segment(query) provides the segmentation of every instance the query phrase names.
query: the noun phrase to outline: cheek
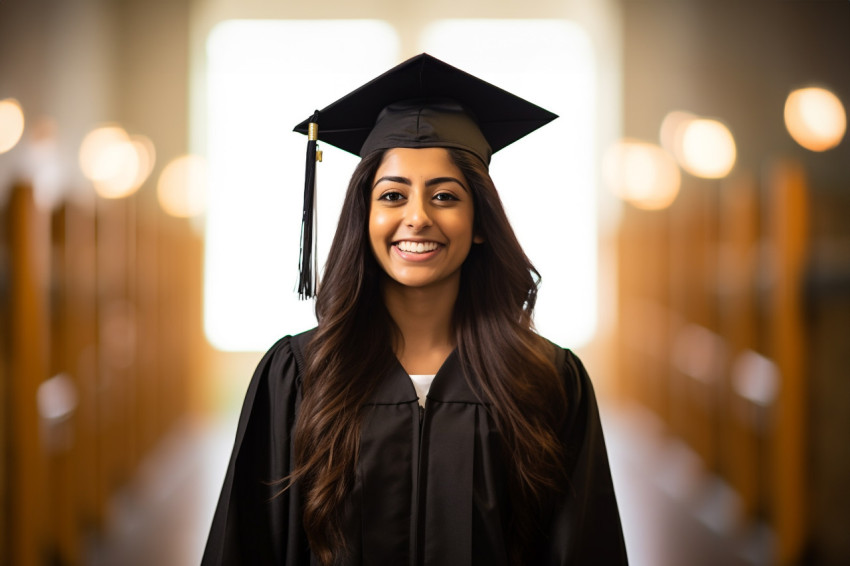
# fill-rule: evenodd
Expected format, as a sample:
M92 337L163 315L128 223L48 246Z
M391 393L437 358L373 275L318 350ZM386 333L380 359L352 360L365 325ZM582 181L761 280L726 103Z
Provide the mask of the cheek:
M373 210L370 214L369 219L369 236L373 246L377 243L382 242L387 236L388 226L390 222L388 216L383 211L377 210L378 211Z
M473 214L471 210L463 213L455 218L453 224L453 230L458 237L462 237L471 241L473 240L475 231Z
M369 230L370 236L374 236L376 231L380 230L381 225L384 223L382 218L380 214L372 212L369 218Z

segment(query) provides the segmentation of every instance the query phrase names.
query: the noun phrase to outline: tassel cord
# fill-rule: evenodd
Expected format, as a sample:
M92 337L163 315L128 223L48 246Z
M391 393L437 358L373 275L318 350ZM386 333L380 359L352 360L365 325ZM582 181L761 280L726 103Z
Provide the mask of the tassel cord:
M308 135L305 169L305 179L300 246L298 294L300 299L314 298L317 286L316 235L316 212L315 208L316 196L317 129L318 111L316 111L311 120L311 130Z

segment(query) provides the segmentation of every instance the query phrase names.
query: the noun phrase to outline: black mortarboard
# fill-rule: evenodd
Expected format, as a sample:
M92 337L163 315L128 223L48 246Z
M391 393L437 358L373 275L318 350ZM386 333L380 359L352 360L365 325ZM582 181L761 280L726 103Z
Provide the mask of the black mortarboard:
M554 114L506 91L426 54L421 54L402 63L319 111L318 140L362 157L374 150L395 147L461 147L472 151L488 165L490 155L556 118ZM294 127L296 132L307 134L311 117ZM490 144L486 150L481 144Z
M508 92L426 54L421 54L400 64L333 103L296 126L295 131L308 135L307 169L302 222L300 297L313 296L314 245L313 216L316 150L316 139L362 157L376 150L403 147L450 147L464 149L476 155L488 166L492 154L556 118L554 114Z

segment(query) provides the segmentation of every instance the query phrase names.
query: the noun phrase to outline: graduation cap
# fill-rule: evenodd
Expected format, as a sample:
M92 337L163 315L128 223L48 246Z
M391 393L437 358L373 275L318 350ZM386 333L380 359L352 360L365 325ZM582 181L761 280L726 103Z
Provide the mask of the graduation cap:
M464 149L475 155L487 166L492 154L556 118L555 114L433 57L423 53L398 65L321 110L296 126L294 131L308 135L304 201L302 220L299 296L303 298L314 296L315 250L314 217L316 144L319 140L362 157L378 150L403 147L408 148L442 147Z

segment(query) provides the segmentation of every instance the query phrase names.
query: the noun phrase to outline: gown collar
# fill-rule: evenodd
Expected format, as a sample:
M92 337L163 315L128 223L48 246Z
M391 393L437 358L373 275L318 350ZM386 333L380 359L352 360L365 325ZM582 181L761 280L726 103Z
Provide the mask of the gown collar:
M455 348L445 361L436 374L429 391L427 398L431 400L448 403L464 403L483 404L470 387L461 364L457 348ZM415 389L408 374L396 358L386 377L379 382L371 397L369 404L388 404L417 403L418 399Z

